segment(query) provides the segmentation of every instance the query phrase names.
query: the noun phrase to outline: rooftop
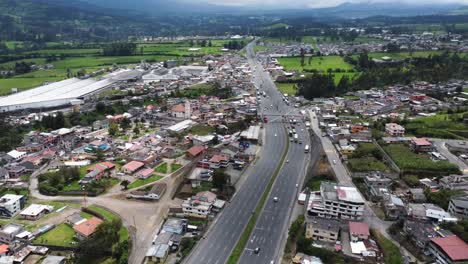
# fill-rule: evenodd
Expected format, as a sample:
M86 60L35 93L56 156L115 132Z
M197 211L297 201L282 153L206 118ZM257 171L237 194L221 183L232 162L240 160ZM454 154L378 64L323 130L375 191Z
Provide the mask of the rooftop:
M451 236L447 237L443 237L433 238L430 240L445 252L452 261L459 261L468 260L468 244L467 244L457 236Z

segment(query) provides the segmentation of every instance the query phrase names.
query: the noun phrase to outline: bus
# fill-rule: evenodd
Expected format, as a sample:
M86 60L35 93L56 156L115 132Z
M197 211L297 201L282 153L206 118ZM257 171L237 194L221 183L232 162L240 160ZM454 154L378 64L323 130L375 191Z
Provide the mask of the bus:
M309 149L310 149L309 145L306 145L305 148L305 153L309 153Z

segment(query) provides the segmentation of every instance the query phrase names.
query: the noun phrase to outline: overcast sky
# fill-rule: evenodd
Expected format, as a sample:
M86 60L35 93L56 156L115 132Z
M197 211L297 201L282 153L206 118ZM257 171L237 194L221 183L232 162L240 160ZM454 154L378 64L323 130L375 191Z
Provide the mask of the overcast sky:
M236 6L260 6L264 7L285 8L303 8L307 7L311 8L330 7L336 6L343 3L348 2L353 2L378 3L382 2L399 4L397 3L425 4L452 4L456 3L461 4L468 4L468 0L199 0L196 2L203 2L217 5ZM184 1L192 2L192 0L186 0Z

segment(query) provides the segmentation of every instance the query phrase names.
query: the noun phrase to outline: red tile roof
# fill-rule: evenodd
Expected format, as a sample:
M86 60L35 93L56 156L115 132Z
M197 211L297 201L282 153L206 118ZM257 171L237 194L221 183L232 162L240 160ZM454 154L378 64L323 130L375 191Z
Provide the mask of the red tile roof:
M5 244L1 244L0 247L0 254L4 254L8 252L9 250L9 245Z
M144 166L144 163L137 161L132 161L128 163L123 166L123 169L128 170L126 171L134 172Z
M187 150L188 151L186 152L192 156L196 156L203 152L205 149L205 147L203 146L195 146L191 147L191 148Z
M358 235L365 235L369 236L370 235L368 223L358 222L354 222L350 221L349 224L349 229L351 234Z
M433 238L432 237L431 242L435 244L446 253L449 258L453 261L457 261L468 260L468 244L467 244L457 236L453 234L453 236L446 237L442 238L443 237Z
M154 170L150 168L145 168L147 169L143 169L137 172L137 176L140 177L146 178L150 176L152 175L150 174L152 174Z
M180 104L178 105L176 105L172 107L171 111L174 112L185 112L185 106Z
M425 138L412 138L413 143L414 143L419 146L428 146L432 145L431 142L430 142Z
M210 162L217 163L221 162L222 161L227 161L228 159L228 158L222 155L213 155L213 156L210 160Z
M79 224L74 226L73 229L77 232L86 237L90 236L92 234L96 231L96 229L103 221L100 219L96 217L93 217Z

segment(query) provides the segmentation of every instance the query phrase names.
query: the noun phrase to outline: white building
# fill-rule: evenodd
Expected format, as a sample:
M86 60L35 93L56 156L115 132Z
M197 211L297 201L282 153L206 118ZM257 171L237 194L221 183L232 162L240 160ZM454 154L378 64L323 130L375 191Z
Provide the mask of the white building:
M27 220L36 220L40 218L47 213L49 213L53 210L53 206L37 204L31 204L31 205L21 212L20 215L21 218Z
M336 184L327 182L322 182L320 189L320 192L312 193L310 196L307 210L309 215L327 218L353 219L358 220L362 219L364 211L364 206L365 202L361 195L355 187L350 187L340 186Z
M10 218L16 215L21 211L24 206L25 198L23 195L19 195L7 194L0 198L0 216L2 217L6 217Z
M387 123L385 126L385 128L386 134L392 137L404 137L405 129L405 128L398 124L394 123Z
M182 207L183 213L187 216L197 217L202 218L207 218L210 213L214 203L216 202L216 195L211 192L207 191L198 193L194 196L186 200L182 203Z

